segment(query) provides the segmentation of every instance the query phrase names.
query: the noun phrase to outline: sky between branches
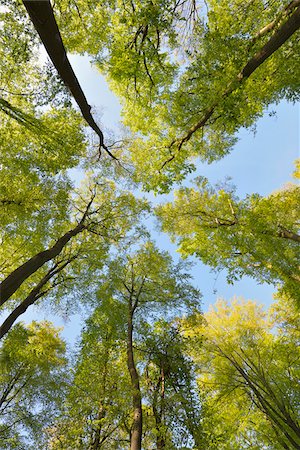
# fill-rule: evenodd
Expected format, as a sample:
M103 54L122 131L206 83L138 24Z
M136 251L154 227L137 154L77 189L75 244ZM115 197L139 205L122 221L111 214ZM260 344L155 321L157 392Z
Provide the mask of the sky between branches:
M212 184L224 181L226 177L231 177L239 196L243 198L246 194L257 193L265 196L280 188L286 183L294 181L292 175L294 168L293 162L299 156L299 105L295 105L282 101L279 105L272 105L262 118L258 120L255 133L242 129L239 134L239 140L230 154L224 158L210 165L198 163L197 172L193 177L200 175L207 177ZM192 271L194 283L203 293L203 310L205 311L220 297L228 300L235 296L242 296L248 299L252 299L267 306L272 303L272 297L275 290L272 286L265 285L259 285L253 280L246 277L232 285L228 285L224 271L217 275L197 260ZM104 80L95 67L91 66L87 56L70 55L70 61L89 103L93 106L93 114L101 118L103 130L110 129L117 132L120 118L120 106L118 100L110 91ZM34 307L22 316L22 320L28 322L35 319L41 320L46 318L54 321L56 325L64 326L63 336L72 344L79 335L81 318L75 314L66 324L63 319L54 315L49 316L49 310L43 302L41 307ZM176 246L170 243L168 236L157 231L154 223L149 223L153 231L153 236L160 248L169 251L176 261L179 257L176 251ZM147 197L155 204L165 200L166 196L155 196L148 193ZM77 171L72 170L71 174L75 182L79 183L81 174ZM167 196L168 200L174 198L172 193ZM274 116L270 113L277 112Z

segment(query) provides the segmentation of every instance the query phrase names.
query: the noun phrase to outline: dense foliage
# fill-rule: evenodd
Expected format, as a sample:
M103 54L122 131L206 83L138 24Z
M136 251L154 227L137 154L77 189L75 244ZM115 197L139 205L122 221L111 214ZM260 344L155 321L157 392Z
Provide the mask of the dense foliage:
M241 199L227 182L213 187L205 177L197 177L193 186L184 184L197 165L197 158L211 163L229 154L242 127L251 128L271 104L299 99L300 78L299 51L300 1L178 0L97 0L16 1L0 0L0 76L0 302L1 312L0 337L0 449L91 450L164 450L239 450L244 449L291 450L300 448L299 403L300 190L294 182L264 197L253 192ZM151 227L156 216L162 230L170 235L184 259L194 256L216 271L226 270L229 284L245 276L276 287L276 302L267 310L252 301L219 300L209 312L201 312L201 293L193 286L189 262L176 262L153 242ZM123 128L113 138L99 127L65 52L87 54L121 100ZM34 305L69 318L73 312L80 312L84 326L76 346L70 349L51 322L18 322ZM175 191L175 200L154 207L140 192L168 193L177 182L183 184ZM293 176L299 179L299 160Z
M178 240L180 252L184 255L196 255L205 263L219 270L225 268L228 272L228 280L232 281L246 275L253 277L259 282L266 282L276 284L280 283L280 290L286 294L289 298L300 299L300 280L299 276L300 256L299 250L300 238L299 230L300 204L300 188L296 185L290 185L266 197L253 194L242 200L238 198L230 186L213 188L206 179L199 179L194 188L183 188L175 193L175 202L163 205L157 209L157 213L161 220L163 230L169 232L174 240Z

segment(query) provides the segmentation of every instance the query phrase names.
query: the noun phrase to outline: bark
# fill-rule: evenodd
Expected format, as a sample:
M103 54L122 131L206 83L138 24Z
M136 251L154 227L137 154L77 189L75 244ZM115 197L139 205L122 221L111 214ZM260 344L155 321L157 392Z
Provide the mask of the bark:
M300 242L300 235L298 235L298 234L288 230L281 226L279 226L279 234L278 232L279 237L281 237L287 239L292 240L296 242Z
M254 37L252 44L256 42L258 39L267 34L271 31L273 31L275 27L293 12L300 4L300 0L294 0L289 3L277 17L271 22L262 28Z
M244 67L238 76L238 80L241 81L246 78L247 78L268 58L276 51L298 30L300 26L300 7L298 6L294 13L290 16L288 20L279 28L269 40L248 62Z
M3 98L0 97L0 109L3 113L17 121L20 124L26 128L36 132L37 130L40 132L42 128L42 125L40 121L33 116L22 111L18 108L14 107L13 105Z
M242 69L235 80L232 81L220 96L219 100L209 107L203 114L202 118L189 129L184 136L179 139L172 142L170 146L171 147L176 144L178 152L184 143L190 140L190 139L196 131L204 127L222 101L231 94L248 78L262 65L264 61L270 57L277 50L300 28L300 6L297 6L292 14L288 18L274 33L267 42L246 64ZM175 158L175 154L173 154L170 159L163 163L162 168L168 163Z
M12 378L9 382L7 386L4 390L1 396L0 401L0 410L2 407L7 401L9 395L15 387L16 384L23 374L22 370L18 370L17 372Z
M96 133L100 140L100 147L104 148L110 156L116 159L110 152L104 143L104 139L102 131L96 123L91 113L91 107L88 103L83 91L69 61L67 55L60 33L53 11L50 0L23 0L24 5L37 32L49 56L59 75L64 83L70 91L80 109L82 115L87 123Z
M131 430L131 435L130 450L141 450L142 436L142 410L141 395L139 379L139 375L136 368L134 360L133 347L133 311L131 301L129 305L128 318L127 341L127 364L131 379L132 392L133 408L133 422Z
M102 429L101 425L98 425L95 431L95 434L93 442L90 448L92 449L90 450L99 450L101 446L103 439L101 439L101 433ZM97 420L101 421L105 416L105 410L100 405L99 408L97 416Z
M85 215L77 226L60 237L53 246L35 255L20 266L4 279L0 285L0 306L2 306L17 290L22 284L26 280L47 262L58 256L69 241L75 236L84 230L86 226L84 222Z
M48 292L51 288L44 291L41 290L47 283L50 279L63 270L74 258L72 258L64 263L59 267L54 266L54 268L50 269L33 290L29 294L24 301L21 302L10 314L0 327L0 339L5 336L15 322L19 317L21 315L26 312L29 306L33 304Z
M164 412L165 390L165 379L164 370L162 366L161 371L158 383L155 390L155 394L153 404L153 412L155 420L157 433L156 446L157 450L161 450L165 449L166 444L164 434L162 430L162 425L164 421ZM160 397L160 401L161 405L160 409L157 408L157 399L158 395Z

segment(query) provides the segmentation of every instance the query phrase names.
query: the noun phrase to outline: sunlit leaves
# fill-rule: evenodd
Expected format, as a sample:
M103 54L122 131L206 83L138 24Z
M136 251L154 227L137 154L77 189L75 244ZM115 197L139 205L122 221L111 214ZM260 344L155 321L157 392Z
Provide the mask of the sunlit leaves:
M282 290L296 300L299 294L299 231L299 188L293 184L264 198L254 194L242 200L237 199L233 192L227 189L217 189L210 186L206 180L200 180L195 188L183 188L176 193L175 202L166 204L158 208L157 212L162 221L163 230L169 232L174 240L178 242L181 253L185 256L194 255L198 257L205 263L219 270L225 268L228 272L228 280L233 281L245 275L251 276L261 282L266 282L274 284L280 283ZM287 230L293 233L288 235Z
M1 384L0 423L0 441L2 449L24 448L26 435L36 439L37 445L42 445L42 435L43 427L51 422L55 408L64 389L66 380L65 368L66 364L65 353L65 344L59 336L59 330L55 328L48 322L40 323L33 322L26 327L19 323L5 339L0 350L1 368L0 374Z
M298 406L300 393L295 378L299 370L299 351L297 343L292 337L291 329L286 328L282 335L282 321L294 311L288 307L282 316L278 308L274 318L271 311L266 312L252 301L233 300L231 305L220 299L204 316L194 320L189 328L188 322L184 323L185 333L190 336L192 344L192 352L194 359L198 364L198 382L204 397L204 406L205 410L203 428L208 438L208 449L222 449L259 448L263 445L270 449L286 447L297 448L299 443ZM279 328L274 332L274 325Z

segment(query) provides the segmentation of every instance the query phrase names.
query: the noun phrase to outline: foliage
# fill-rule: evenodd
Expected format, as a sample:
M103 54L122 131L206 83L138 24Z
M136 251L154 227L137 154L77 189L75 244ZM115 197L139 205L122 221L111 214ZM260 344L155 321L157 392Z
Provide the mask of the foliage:
M187 274L173 265L169 255L158 251L152 243L147 243L130 255L113 259L108 270L99 280L98 299L96 308L86 323L75 362L74 374L67 398L62 406L60 418L49 431L50 448L107 449L113 448L120 449L129 443L133 432L132 421L134 386L129 376L131 367L128 363L128 352L132 352L141 396L144 421L143 430L143 448L153 448L153 441L168 443L173 448L182 448L182 442L188 442L192 439L191 433L197 425L195 420L197 415L193 401L196 396L188 390L192 387L192 374L190 364L184 353L180 337L174 325L170 327L163 321L154 325L150 312L156 309L156 316L163 314L159 307L164 305L170 316L178 313L178 306L187 308L197 305L200 295L189 283ZM163 399L158 396L162 387L161 370L164 370ZM165 361L166 366L162 369L161 361ZM133 344L128 340L133 334ZM168 439L163 437L168 429ZM187 385L181 393L183 384Z
M193 339L192 350L193 356L198 365L198 380L200 388L206 398L203 427L209 438L208 448L230 449L251 448L298 448L300 440L299 415L299 390L296 380L299 375L299 332L297 341L288 328L283 329L281 323L289 317L295 317L295 311L286 304L286 310L284 314L277 308L275 317L272 311L266 313L255 302L234 300L230 306L224 300L219 300L203 317L194 318L189 329L185 323L186 333ZM276 324L277 331L273 331Z
M88 320L82 334L80 344L75 358L74 356L75 365L67 397L61 407L61 412L56 422L47 431L49 438L49 445L51 449L65 449L69 448L78 449L102 448L107 449L119 448L118 439L129 438L125 428L130 414L129 389L128 374L123 370L125 362L124 345L124 324L120 315L120 308L116 309L113 301L108 301L105 309L97 309Z
M299 252L299 188L292 184L264 198L254 193L241 200L229 186L211 187L207 180L199 179L195 188L180 188L174 202L156 208L164 230L170 233L184 257L194 255L217 270L227 269L229 283L245 275L279 287L279 300L267 314L252 302L233 302L232 307L222 301L202 319L199 291L192 286L187 263L174 264L171 257L149 241L139 246L141 237L148 236L141 221L151 210L149 204L120 183L125 177L131 188L140 182L144 189L165 192L193 171L196 157L211 163L229 153L241 127L251 128L272 102L299 99L299 39L295 32L299 24L300 1L262 0L241 1L107 0L99 3L82 0L57 0L52 4L66 47L72 52L89 54L121 100L126 137L119 148L101 146L122 159L114 165L96 151L80 114L72 106L70 94L50 63L44 60L38 37L21 1L2 0L0 10L0 119L1 123L0 202L0 282L14 276L15 288L3 306L11 319L1 346L0 447L4 449L45 448L65 450L123 449L132 444L138 415L140 436L145 450L162 449L274 450L299 448L299 312L296 304L300 297ZM66 370L65 345L50 322L11 326L28 307L43 298L66 317L79 306L87 307L91 315L85 324L68 376ZM80 188L74 188L70 168L86 179ZM18 278L26 263L30 270ZM297 161L295 177L300 175Z
M144 324L144 332L137 345L137 352L142 370L141 375L143 396L145 401L147 431L142 444L151 447L155 441L158 449L164 448L173 449L185 448L191 445L198 447L202 436L201 423L201 404L195 388L195 376L192 362L188 356L188 343L179 332L178 321L171 322L161 319L152 326Z
M102 301L107 298L112 297L122 304L127 304L128 296L128 289L133 289L133 294L132 301L137 300L136 310L138 315L151 314L151 311L157 311L161 314L163 309L173 311L176 305L177 312L182 308L183 312L199 305L200 295L199 291L193 287L190 282L191 276L186 270L189 265L182 262L178 264L174 264L170 255L166 252L160 251L153 242L149 241L140 246L137 250L133 248L131 252L128 248L124 253L114 257L109 264L109 271L101 280L99 278L98 301Z
M265 282L280 286L281 291L291 298L298 299L300 294L299 273L299 219L300 189L295 185L290 185L265 197L256 194L250 195L241 201L230 187L213 188L206 179L200 179L194 188L183 188L176 192L175 201L161 206L157 209L157 213L162 223L162 229L170 233L174 241L178 241L180 252L185 256L194 255L217 270L227 269L228 273L228 280L231 282L245 275L253 277L260 283Z
M65 351L65 344L59 336L59 330L55 328L48 322L33 322L29 325L17 324L3 342L0 350L1 368L0 435L0 444L2 449L10 449L37 448L29 445L33 439L37 445L42 443L42 432L44 427L51 423L55 414L55 409L66 386L67 377L65 371L66 364Z
M101 71L106 74L115 93L123 100L123 121L133 132L132 142L129 147L136 172L136 179L143 182L145 189L169 190L173 183L182 179L195 168L190 159L198 156L203 160L211 162L224 156L230 151L236 139L236 133L242 127L252 127L270 103L285 99L296 101L299 97L299 41L295 35L271 52L265 62L257 63L267 43L277 41L282 29L299 13L299 3L276 0L268 3L258 0L246 4L240 0L228 1L210 0L204 3L187 0L182 2L168 1L143 2L139 1L111 1L91 6L90 2L62 0L55 3L55 9L63 36L70 51L90 54Z
M23 245L15 249L11 259L7 258L4 247L3 273L6 277L1 284L1 307L12 309L11 314L7 318L10 322L10 326L5 321L0 328L0 334L7 332L14 321L31 305L36 302L42 297L48 297L48 305L59 305L59 309L64 315L78 307L79 299L85 298L86 305L95 294L98 284L95 274L99 275L102 271L113 247L117 248L121 240L124 245L131 240L133 235L136 237L144 231L138 227L138 223L144 213L148 211L149 205L145 200L136 198L129 192L118 188L113 181L105 178L91 178L77 193L77 198L73 198L67 220L62 221L59 239L55 239L55 235L59 230L55 229L59 223L53 221L53 217L48 217L48 229L44 230L39 234L37 229L32 229L28 232L40 240L41 249L40 253L36 253L37 241L32 240L27 247L27 229L25 236L17 236ZM58 252L51 254L52 250L66 237L66 240ZM49 252L49 256L36 267L34 265L36 260L40 260ZM20 279L19 271L21 275L27 266L29 273ZM10 289L11 284L13 288L10 294L6 294ZM3 295L8 295L7 301ZM47 243L49 248L44 250Z

